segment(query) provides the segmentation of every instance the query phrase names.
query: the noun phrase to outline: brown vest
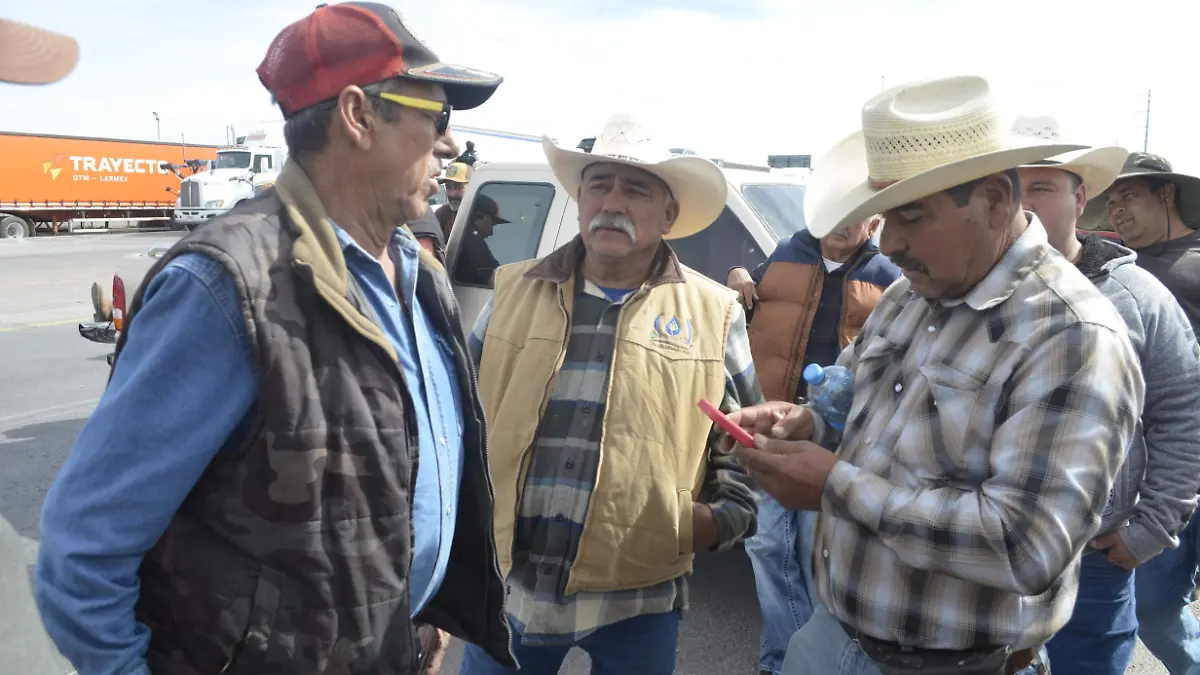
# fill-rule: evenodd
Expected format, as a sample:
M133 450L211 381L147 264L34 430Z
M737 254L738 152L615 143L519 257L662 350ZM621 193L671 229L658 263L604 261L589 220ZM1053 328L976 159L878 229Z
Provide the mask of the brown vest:
M680 264L667 246L658 273L628 299L621 310L605 405L599 469L565 592L605 592L648 587L693 571L692 504L698 500L708 464L708 437L713 424L695 404L700 398L720 403L726 387L725 348L736 305L736 294ZM489 439L497 488L496 532L502 571L507 575L511 566L515 521L538 427L563 363L573 309L576 267L584 252L578 237L545 258L501 267L496 273L494 305L484 340L479 379L481 392L491 422Z
M765 399L769 401L794 401L805 365L804 360L814 317L822 292L824 276L817 265L793 262L772 262L757 287L758 300L749 327L749 339L755 367ZM838 330L839 344L843 349L855 339L886 287L848 276L844 279L843 306Z
M117 363L151 278L179 253L198 252L218 261L234 276L256 365L259 390L254 429L242 450L219 452L142 565L138 619L152 630L147 663L155 674L275 673L367 675L415 672L415 631L409 616L408 574L412 556L411 491L417 474L417 427L395 354L344 264L336 239L302 169L289 163L275 189L183 238L149 273L131 307L129 323L117 347ZM463 478L452 558L442 587L421 618L484 647L501 662L512 662L503 614L503 593L490 526L493 494L484 450L482 416L454 301L439 267L423 256L418 285L435 326L454 344L466 420Z

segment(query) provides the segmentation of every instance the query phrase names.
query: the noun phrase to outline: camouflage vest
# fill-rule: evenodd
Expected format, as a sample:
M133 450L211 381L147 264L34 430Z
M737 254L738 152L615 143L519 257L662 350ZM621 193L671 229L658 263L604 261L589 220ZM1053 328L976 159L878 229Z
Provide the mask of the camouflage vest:
M131 305L129 323L117 347L117 363L150 279L176 255L196 251L219 261L234 277L252 347L259 387L255 424L242 450L221 452L182 504L163 536L146 556L140 572L141 592L136 617L152 631L147 661L155 674L208 675L217 673L366 675L416 673L416 636L410 613L407 579L412 556L411 491L417 472L417 426L394 352L346 268L334 235L302 169L290 164L275 189L185 237L152 269ZM458 322L458 311L440 268L423 257L417 288L433 322L454 345L466 420L463 478L452 558L442 588L419 618L485 647L497 660L512 663L491 520L493 493L483 440L483 415Z

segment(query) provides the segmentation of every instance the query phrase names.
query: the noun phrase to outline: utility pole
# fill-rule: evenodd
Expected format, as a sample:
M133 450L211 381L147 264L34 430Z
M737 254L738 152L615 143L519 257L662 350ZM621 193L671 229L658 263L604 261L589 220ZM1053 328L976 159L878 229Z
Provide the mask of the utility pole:
M1143 152L1148 152L1148 140L1150 124L1151 100L1151 95L1152 91L1148 89L1147 100L1147 104L1145 112L1144 143L1143 141Z
M161 125L159 116L157 112L151 112L156 122L156 136L157 140L161 140Z

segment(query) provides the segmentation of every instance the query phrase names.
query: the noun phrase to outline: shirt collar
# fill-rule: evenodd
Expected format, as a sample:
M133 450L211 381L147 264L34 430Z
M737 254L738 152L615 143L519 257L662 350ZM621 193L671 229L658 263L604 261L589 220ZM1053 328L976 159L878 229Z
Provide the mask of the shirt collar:
M371 257L347 232L330 219L329 221L334 231L338 241L343 251L344 252L350 249L354 249L369 257ZM416 244L415 237L404 227L398 227L394 232L388 246L394 246L398 245L402 247L406 241Z
M1033 213L1028 211L1024 213L1029 221L1027 228L1010 246L1001 258L984 278L963 297L936 301L943 306L950 307L964 304L976 311L983 311L994 307L1008 300L1033 266L1048 253L1048 238L1043 226Z

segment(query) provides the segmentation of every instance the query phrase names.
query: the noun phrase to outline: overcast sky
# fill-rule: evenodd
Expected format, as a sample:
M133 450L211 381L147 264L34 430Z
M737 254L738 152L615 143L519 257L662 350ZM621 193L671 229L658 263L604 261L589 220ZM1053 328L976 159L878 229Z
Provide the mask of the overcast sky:
M1200 172L1200 136L1192 129L1200 101L1191 36L1200 18L1200 7L1176 0L1007 0L1003 2L940 0L441 0L391 2L443 60L497 72L507 80L485 107L453 115L458 123L532 134L548 134L571 144L595 131L612 111L640 114L664 132L672 146L688 146L707 156L763 161L767 154L819 153L857 125L863 101L882 87L911 79L954 74L983 74L1015 113L1057 115L1076 142L1142 148L1147 90L1153 90L1149 145L1185 171ZM161 115L163 139L220 144L230 124L241 134L278 116L254 72L274 34L315 7L315 0L197 0L183 4L156 0L43 0L21 3L5 1L4 16L74 35L81 42L82 63L66 81L43 88L0 86L0 130L143 139L155 139L154 111Z

